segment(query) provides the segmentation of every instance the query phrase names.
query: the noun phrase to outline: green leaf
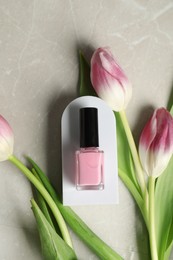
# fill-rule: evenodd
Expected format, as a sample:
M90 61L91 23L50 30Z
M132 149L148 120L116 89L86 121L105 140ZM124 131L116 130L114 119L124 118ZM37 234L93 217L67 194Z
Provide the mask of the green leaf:
M36 189L37 202L39 206L39 207L49 223L55 231L55 228L50 215L48 210L47 205L44 199L38 190ZM36 178L41 182L41 181L38 175L35 170L36 169L32 169L32 171Z
M36 171L43 183L45 187L51 196L58 207L65 220L71 228L85 243L100 259L103 259L108 260L106 259L122 260L123 258L111 248L94 233L81 219L70 207L64 206L62 204L54 189L50 183L49 179L47 177L36 163L30 158L28 158L29 161L32 165Z
M147 226L147 221L146 216L144 210L143 204L143 200L136 188L134 184L131 180L126 173L124 173L119 167L118 172L119 170L119 176L124 183L128 188L130 192L133 196L136 201L137 204L139 208L140 209L145 221L145 222Z
M21 170L21 171L35 187L41 194L44 198L52 211L61 231L62 236L68 245L72 247L72 243L71 238L68 231L66 224L57 206L53 200L49 193L45 188L44 186L33 174L18 158L13 155L9 157L9 161L14 164L17 168Z
M173 157L172 157L166 169L163 174L159 177L156 184L155 197L155 205L156 227L156 234L157 244L160 260L164 260L169 259L169 255L171 252L173 244L173 207L172 209L173 201ZM171 97L168 106L170 110L171 115L173 116L173 104L172 95Z
M172 116L173 114L173 85L172 88L170 92L170 96L168 102L167 109L170 111L172 111Z
M55 231L49 223L40 209L36 203L34 199L31 200L31 201L33 213L34 213L37 223L37 225L39 232L41 242L43 255L46 260L65 260L63 259L69 260L73 260L77 259L74 252L64 241Z
M135 171L131 154L130 149L125 132L120 118L119 113L115 112L116 120L117 137L118 155L118 163L120 170L121 168L123 172L127 174L130 179L133 183L139 193L140 193L140 188L135 175Z
M171 115L173 116L173 104L170 110Z
M169 259L169 256L172 250L173 244L173 220L172 218L172 223L171 223L168 237L167 242L166 251L164 255L164 260Z
M97 95L93 87L92 86L90 79L90 67L86 60L85 59L82 53L83 52L79 52L79 56L80 70L79 88L79 92L80 96L87 96L85 95L97 96Z
M166 251L164 255L164 260L169 260L170 259L170 255L172 250L173 242L172 243Z
M156 233L157 245L159 252L160 260L164 258L164 254L167 249L172 242L173 238L173 232L170 233L170 230L173 218L173 157L170 161L168 166L165 171L158 179L156 184L155 195L155 206L156 228Z

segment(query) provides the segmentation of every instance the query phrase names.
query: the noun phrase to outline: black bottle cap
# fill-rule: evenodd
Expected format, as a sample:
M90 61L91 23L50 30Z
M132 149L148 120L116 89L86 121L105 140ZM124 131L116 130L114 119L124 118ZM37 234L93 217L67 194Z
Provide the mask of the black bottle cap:
M81 148L90 147L99 147L98 130L98 112L97 108L93 107L86 107L80 109L80 146Z

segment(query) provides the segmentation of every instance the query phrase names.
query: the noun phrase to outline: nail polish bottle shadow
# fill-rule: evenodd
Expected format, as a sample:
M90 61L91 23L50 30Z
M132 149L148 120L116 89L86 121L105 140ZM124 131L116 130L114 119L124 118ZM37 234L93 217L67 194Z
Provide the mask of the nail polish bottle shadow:
M75 153L79 148L79 111L80 107L75 104L73 105L71 105L68 110L67 122L66 127L69 128L65 130L68 132L67 138L68 139L64 140L63 149L64 171L65 177L71 184L75 185L75 162L76 158Z

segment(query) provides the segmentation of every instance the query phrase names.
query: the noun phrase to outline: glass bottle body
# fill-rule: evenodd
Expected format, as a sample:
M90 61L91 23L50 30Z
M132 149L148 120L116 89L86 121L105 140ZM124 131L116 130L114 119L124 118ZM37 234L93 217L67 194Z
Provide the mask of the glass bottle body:
M77 190L100 190L104 189L104 152L98 148L96 147L88 147L86 148L81 148L80 150L76 151L76 186Z

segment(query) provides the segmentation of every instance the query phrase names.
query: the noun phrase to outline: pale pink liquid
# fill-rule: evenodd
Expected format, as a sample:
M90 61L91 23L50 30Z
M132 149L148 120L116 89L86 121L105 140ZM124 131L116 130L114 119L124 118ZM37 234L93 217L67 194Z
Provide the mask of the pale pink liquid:
M103 181L103 177L104 157L104 153L97 148L82 148L82 149L76 152L76 183L77 189L103 189L104 186Z

